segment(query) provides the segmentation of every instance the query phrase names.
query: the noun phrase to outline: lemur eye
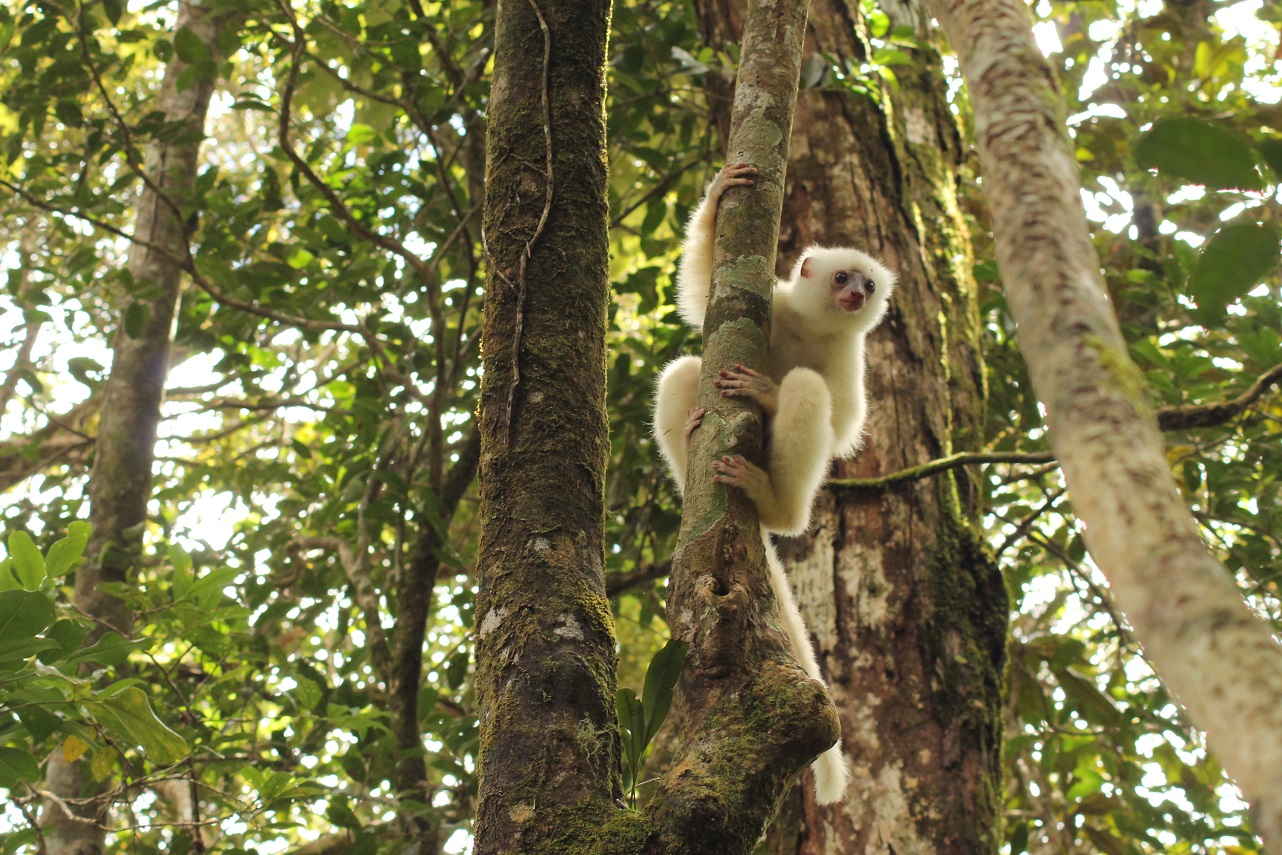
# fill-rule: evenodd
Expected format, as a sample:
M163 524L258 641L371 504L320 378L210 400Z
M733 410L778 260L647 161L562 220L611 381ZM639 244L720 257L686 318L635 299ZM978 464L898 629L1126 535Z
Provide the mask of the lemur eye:
M870 294L874 293L876 287L874 280L868 279L865 285L866 294Z
M835 277L835 281L839 284L843 285L847 283L848 279L848 274L844 271L839 271Z

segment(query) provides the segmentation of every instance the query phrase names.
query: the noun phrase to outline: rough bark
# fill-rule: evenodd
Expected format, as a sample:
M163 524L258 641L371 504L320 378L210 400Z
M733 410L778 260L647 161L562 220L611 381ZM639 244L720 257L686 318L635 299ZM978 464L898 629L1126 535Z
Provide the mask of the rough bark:
M1062 465L1077 516L1085 523L1088 548L1162 679L1207 733L1209 744L1253 805L1258 830L1268 845L1282 847L1282 654L1269 626L1247 607L1227 571L1209 553L1173 481L1140 373L1130 360L1104 290L1079 195L1080 178L1065 127L1063 100L1051 71L1033 41L1027 7L1016 0L942 0L933 6L958 56L974 108L976 136L991 209L1002 277L1034 388L1046 408L1052 446Z
M976 534L977 495L961 473L876 493L822 498L812 535L783 544L797 598L810 627L836 703L854 779L847 803L828 810L817 808L809 791L789 798L766 843L776 853L996 852L1000 838L1000 721L1008 603L1002 581ZM922 48L908 65L896 66L900 89L885 93L884 108L870 98L826 87L803 90L798 101L780 246L780 271L811 243L852 246L881 255L900 277L888 321L870 337L868 386L871 402L865 448L853 462L838 465L838 474L872 477L978 446L983 404L976 293L970 270L969 238L953 194L961 147L955 122L945 103L938 54ZM867 56L858 4L818 0L808 31L806 68L822 63L821 52L857 67ZM710 1L699 6L708 39L733 38L735 10ZM926 38L930 20L921 5L883 5L895 25L910 25Z
M480 782L474 853L587 851L582 844L614 812L620 793L612 618L604 586L604 470L608 447L604 387L608 260L604 103L604 72L610 8L608 0L501 0L497 11L494 79L490 100L484 223L489 261L481 394L480 525L475 682L480 710Z
M198 151L214 80L201 77L180 88L179 79L188 64L176 57L168 64L155 108L170 122L182 124L188 132L149 145L142 168L146 180L137 205L134 233L140 240L130 248L127 263L133 286L119 309L120 324L114 339L112 368L102 394L95 459L89 482L91 536L75 580L74 604L96 622L86 642L91 643L109 628L129 637L134 617L126 604L101 588L106 583L130 583L138 555L150 495L155 440L167 371L174 315L179 296L181 269L176 260L187 255L188 237L185 230L196 176ZM54 804L45 804L40 821L49 855L94 855L102 851L108 803L103 797L111 781L95 782L86 759L67 764L57 751L48 763L47 788L89 822L76 822ZM227 16L212 14L198 4L182 3L176 28L189 27L210 49L211 57L220 55L218 36ZM135 329L130 318L142 318Z

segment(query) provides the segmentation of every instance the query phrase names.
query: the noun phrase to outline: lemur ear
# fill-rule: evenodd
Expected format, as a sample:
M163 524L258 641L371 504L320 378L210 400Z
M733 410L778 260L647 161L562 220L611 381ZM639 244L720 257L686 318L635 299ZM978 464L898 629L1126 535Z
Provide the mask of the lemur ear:
M811 259L808 257L803 260L800 270L800 276L803 278L808 278L812 275L810 269Z

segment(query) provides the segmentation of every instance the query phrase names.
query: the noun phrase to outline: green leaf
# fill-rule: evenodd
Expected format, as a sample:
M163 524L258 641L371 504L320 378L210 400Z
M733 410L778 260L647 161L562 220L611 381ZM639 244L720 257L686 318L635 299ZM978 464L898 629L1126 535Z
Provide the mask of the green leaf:
M1027 851L1027 846L1029 838L1029 827L1027 822L1020 822L1015 828L1010 839L1010 850L1013 855L1021 855Z
M636 772L640 764L640 758L644 748L644 712L640 701L633 690L624 688L619 690L616 695L616 707L622 731L622 746L629 768L633 770L633 778L637 777Z
M0 646L30 640L45 630L53 623L55 616L54 606L48 597L41 593L15 590L0 592Z
M113 27L118 25L123 13L123 3L119 0L103 0L103 7L106 17Z
M10 790L17 790L23 782L31 783L39 780L40 776L39 767L35 759L30 753L16 748L0 747L0 786Z
M71 619L63 619L55 622L45 633L45 637L56 644L56 650L45 656L41 656L41 661L46 664L76 653L80 648L88 631L88 626L80 621Z
M161 722L156 716L149 704L145 693L140 688L129 686L109 697L104 697L88 703L96 720L116 736L132 745L140 745L147 756L156 764L165 765L177 762L188 754L188 746L184 739Z
M130 303L125 313L124 326L126 334L129 338L137 339L141 336L151 316L150 306L141 301L135 301Z
M188 595L194 581L193 566L192 560L188 553L180 547L171 543L168 547L167 552L173 571L170 577L174 599L178 600Z
M0 669L10 673L27 671L29 667L25 661L46 651L56 650L58 646L54 641L37 636L8 641L0 640L0 658Z
M287 260L287 264L294 269L301 269L306 267L315 260L314 254L307 250L302 248L296 248L290 255Z
M313 681L302 677L296 679L296 686L293 693L300 709L309 712L318 711L322 698L321 688Z
M124 662L133 651L150 648L154 643L154 639L148 638L129 640L114 631L108 631L92 646L79 651L68 657L67 663L93 662L104 665L116 665Z
M174 44L175 50L180 59L189 64L193 64L205 61L209 58L209 49L202 39L187 27L181 27L175 35Z
M70 526L68 536L56 541L48 552L46 559L46 570L48 578L57 580L77 566L83 558L84 550L87 544L90 527L88 523L83 523L78 521Z
M68 523L68 537L78 541L82 541L87 543L92 532L92 525L86 520L76 520Z
M24 531L17 530L11 533L7 542L9 554L13 561L12 571L23 587L29 591L38 590L46 578L46 567L44 558L29 535Z
M445 669L446 684L452 689L457 689L462 686L467 674L469 659L469 650L465 648L455 653L448 662Z
M33 739L38 741L44 739L61 728L62 724L62 719L40 706L33 704L29 704L25 706L18 706L15 711L21 723Z
M195 600L198 605L206 608L216 606L223 596L223 588L232 583L239 574L238 569L227 567L221 567L212 570L191 585L188 595Z
M1257 147L1264 159L1271 169L1276 179L1282 180L1282 139L1268 139L1258 143Z
M651 741L666 717L671 705L674 688L680 676L689 647L689 643L671 638L652 658L646 673L643 691L644 738L642 748Z
M353 123L348 130L346 137L348 142L355 145L367 144L378 138L378 131L370 125L358 123Z
M14 563L11 558L7 557L0 561L0 591L19 590L23 587L14 572L13 567Z
M1227 128L1192 118L1176 118L1159 121L1135 142L1134 151L1137 163L1144 169L1156 169L1162 174L1190 183L1220 188L1261 189L1263 185L1251 146L1235 132Z
M1279 243L1282 237L1276 224L1248 223L1232 223L1222 228L1203 246L1191 273L1188 285L1190 294L1198 304L1197 319L1205 325L1214 325L1229 303L1245 295L1275 267L1279 259Z

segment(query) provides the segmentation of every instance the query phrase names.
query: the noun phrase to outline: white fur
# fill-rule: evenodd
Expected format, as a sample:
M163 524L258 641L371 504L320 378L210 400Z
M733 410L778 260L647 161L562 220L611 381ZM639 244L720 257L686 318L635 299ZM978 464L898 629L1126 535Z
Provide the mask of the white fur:
M822 677L804 621L793 596L782 563L764 528L762 533L772 588L780 607L781 618L796 655L807 676L826 685ZM850 772L845 762L840 738L836 743L817 758L811 766L815 781L815 797L818 804L829 804L842 800L850 779Z
M855 249L812 246L803 253L788 280L778 282L774 293L769 360L764 373L777 385L777 412L770 421L767 471L744 462L735 483L751 497L761 518L772 585L788 635L807 676L823 682L810 639L767 531L796 535L808 529L812 502L825 477L830 459L851 457L860 447L866 413L864 343L866 334L883 319L896 276L876 259ZM655 432L660 448L679 489L684 490L687 471L688 440L684 431L688 414L695 406L702 360L689 356L673 361L660 375L655 402ZM711 286L713 236L719 197L726 187L719 175L690 220L678 273L678 307L681 317L696 328L702 328ZM839 742L815 761L816 799L821 805L837 801L843 797L849 777ZM838 273L861 273L875 286L860 309L849 312L839 301Z

